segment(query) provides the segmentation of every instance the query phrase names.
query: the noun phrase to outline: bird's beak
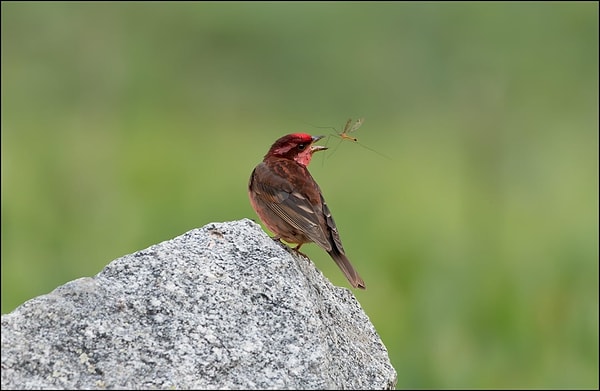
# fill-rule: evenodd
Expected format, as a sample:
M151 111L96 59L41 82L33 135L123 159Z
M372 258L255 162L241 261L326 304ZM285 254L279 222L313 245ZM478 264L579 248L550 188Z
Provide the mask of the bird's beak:
M311 152L314 152L312 153L319 151L327 150L328 148L324 146L316 145L311 145ZM324 137L326 136L313 136L312 139L313 140L312 142L313 144Z

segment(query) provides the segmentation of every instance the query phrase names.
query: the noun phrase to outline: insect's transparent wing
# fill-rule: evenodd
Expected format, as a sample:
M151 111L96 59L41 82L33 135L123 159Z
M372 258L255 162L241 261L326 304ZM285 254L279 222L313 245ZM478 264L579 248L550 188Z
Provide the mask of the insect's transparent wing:
M364 118L359 118L354 124L348 131L348 133L351 133L355 131L359 128L361 127L364 122Z
M351 121L352 123L352 119L350 118L349 118L346 123L341 134L343 135L349 132Z

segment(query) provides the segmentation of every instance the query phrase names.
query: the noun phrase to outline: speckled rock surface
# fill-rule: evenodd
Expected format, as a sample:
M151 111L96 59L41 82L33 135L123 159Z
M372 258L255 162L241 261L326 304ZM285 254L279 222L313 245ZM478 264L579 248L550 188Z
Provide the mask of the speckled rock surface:
M291 254L267 236L257 223L244 219L239 221L211 224L113 261L94 277L74 280L45 295L30 300L2 318L1 389L369 389L394 389L396 382L396 373L389 360L387 351L372 325L349 289L335 287L306 259Z

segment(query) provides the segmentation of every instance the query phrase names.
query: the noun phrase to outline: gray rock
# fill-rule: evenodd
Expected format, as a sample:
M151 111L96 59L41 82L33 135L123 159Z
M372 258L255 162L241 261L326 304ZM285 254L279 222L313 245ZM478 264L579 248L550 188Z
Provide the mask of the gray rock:
M1 389L363 389L394 389L396 382L396 372L390 363L386 349L358 302L348 289L335 287L305 258L291 254L267 236L257 223L244 219L239 221L211 224L113 261L94 277L74 280L45 295L30 300L2 318Z

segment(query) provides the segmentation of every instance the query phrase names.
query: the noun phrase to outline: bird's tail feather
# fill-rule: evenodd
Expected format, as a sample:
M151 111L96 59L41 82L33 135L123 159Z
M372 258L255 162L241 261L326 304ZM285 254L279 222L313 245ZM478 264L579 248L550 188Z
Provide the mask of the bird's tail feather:
M366 286L363 280L354 268L347 257L334 246L332 250L328 252L331 257L342 271L350 283L354 288L366 289Z

